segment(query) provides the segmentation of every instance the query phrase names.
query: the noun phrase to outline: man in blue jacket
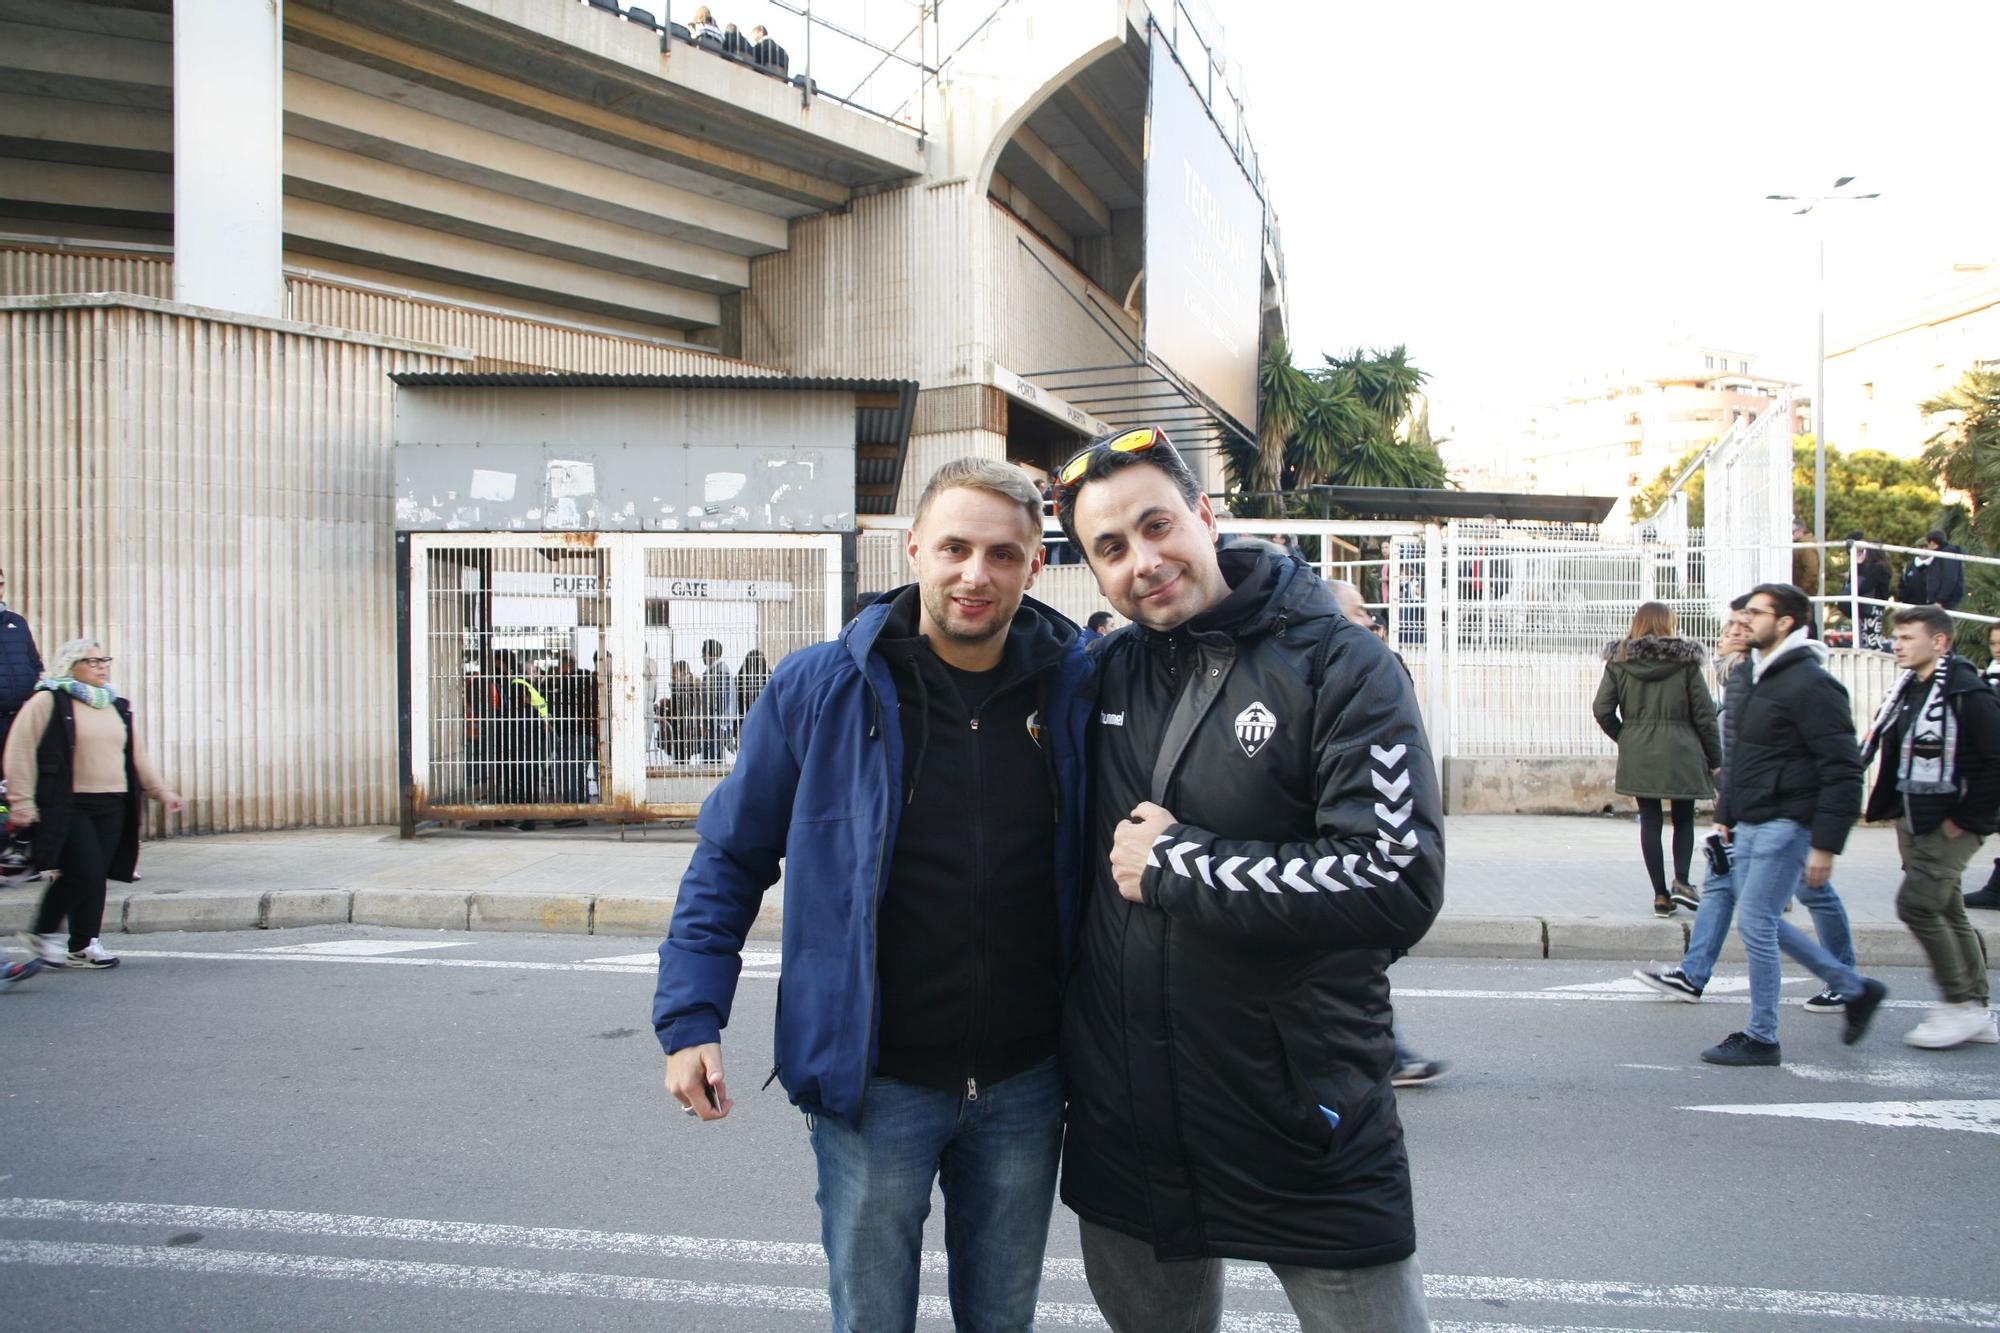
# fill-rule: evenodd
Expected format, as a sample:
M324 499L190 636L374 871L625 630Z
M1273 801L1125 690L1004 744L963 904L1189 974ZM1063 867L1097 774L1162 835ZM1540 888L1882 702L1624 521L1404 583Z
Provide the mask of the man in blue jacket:
M836 1330L890 1331L915 1327L922 1232L934 1180L943 1177L953 1319L960 1330L1028 1330L1032 1325L1062 1137L1062 1090L1055 1067L1061 997L1078 904L1086 663L1074 624L1023 596L1043 563L1041 498L1027 475L1013 465L969 458L941 467L920 497L907 548L918 582L879 598L830 642L787 655L744 721L738 765L706 802L662 957L653 1022L667 1057L666 1088L683 1112L709 1122L730 1113L721 1052L746 935L784 859L783 979L771 1073L809 1118Z
M4 748L5 741L16 714L33 692L42 675L43 663L28 623L6 604L7 584L5 571L0 569L0 748ZM13 883L34 877L24 840L13 841L0 832L0 883Z

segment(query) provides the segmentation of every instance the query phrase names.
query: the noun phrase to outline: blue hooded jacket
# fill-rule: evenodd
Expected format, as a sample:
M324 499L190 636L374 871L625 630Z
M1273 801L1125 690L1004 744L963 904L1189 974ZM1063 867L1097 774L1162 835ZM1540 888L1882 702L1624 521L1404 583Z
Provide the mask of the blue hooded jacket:
M801 1109L852 1123L877 1060L876 915L898 833L904 760L898 696L888 664L872 650L900 590L885 595L845 626L838 640L795 651L781 660L743 726L737 765L705 802L696 825L701 840L680 885L669 934L663 945L652 1021L665 1052L715 1041L729 1020L744 941L783 858L787 886L772 1074ZM1061 658L1041 679L1041 710L1054 764L1058 799L1054 874L1064 972L1068 967L1078 915L1082 851L1087 662L1075 625L1046 605L1024 598L1016 620L1035 616L1058 632Z

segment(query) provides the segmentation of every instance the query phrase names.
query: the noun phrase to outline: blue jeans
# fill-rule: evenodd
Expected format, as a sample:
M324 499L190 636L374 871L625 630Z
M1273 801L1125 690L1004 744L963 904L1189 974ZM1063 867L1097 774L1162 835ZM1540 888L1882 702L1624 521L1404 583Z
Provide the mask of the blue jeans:
M1697 987L1707 986L1726 939L1738 901L1733 873L1717 874L1711 871L1703 883L1700 903L1680 970ZM1794 894L1811 915L1820 944L1841 963L1852 968L1856 963L1847 913L1831 882L1816 889L1804 884L1803 872Z
M1733 831L1737 901L1737 926L1749 963L1751 986L1751 1013L1746 1033L1763 1043L1777 1041L1777 1009L1782 979L1779 950L1814 973L1831 989L1852 1000L1863 991L1861 975L1783 919L1780 914L1798 886L1810 847L1810 829L1796 821L1780 819L1761 823L1740 823Z
M973 1333L1018 1333L1032 1328L1054 1198L1062 1131L1062 1088L1053 1058L1018 1075L979 1089L975 1100L964 1089L940 1090L882 1077L871 1078L856 1127L820 1115L811 1119L811 1140L817 1160L823 1245L828 1256L833 1326L837 1333L891 1333L915 1328L924 1222L929 1214L933 1181L940 1181L945 1202L948 1285L955 1328Z

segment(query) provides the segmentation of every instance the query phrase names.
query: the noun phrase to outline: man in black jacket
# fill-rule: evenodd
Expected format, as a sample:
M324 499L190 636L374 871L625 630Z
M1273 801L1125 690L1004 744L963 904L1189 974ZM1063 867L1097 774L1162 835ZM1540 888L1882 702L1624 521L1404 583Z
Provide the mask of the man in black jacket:
M1869 820L1895 820L1904 875L1896 900L1897 913L1924 949L1943 996L1943 1006L1904 1038L1909 1045L1938 1050L1969 1042L2000 1043L1989 1001L1986 952L1982 936L1969 924L1959 886L1965 867L2000 815L2000 702L1969 661L1952 653L1954 622L1938 605L1903 609L1893 614L1895 653L1904 673L1883 703L1868 737L1866 758L1879 750L1883 759L1866 811Z
M1935 604L1947 610L1957 608L1965 594L1963 562L1955 557L1964 555L1962 548L1948 542L1943 529L1931 529L1919 546L1930 554L1913 557L1898 585L1897 600L1912 605Z
M25 619L7 605L5 599L7 591L5 570L0 570L0 749L3 749L8 732L20 708L32 694L42 675L43 665L31 630ZM24 882L38 877L31 864L26 839L13 839L0 830L0 884Z
M1964 905L1969 908L2000 909L2000 858L1996 858L1991 875L1982 888L1965 896ZM1989 626L1989 661L1981 678L1996 691L2000 691L2000 624Z
M1114 1331L1218 1328L1226 1257L1268 1262L1306 1329L1405 1333L1426 1328L1407 1162L1390 1077L1394 1054L1387 963L1422 938L1441 907L1444 865L1439 788L1412 688L1383 643L1342 616L1327 588L1298 558L1257 541L1219 543L1211 505L1161 431L1146 429L1096 443L1058 471L1058 516L1115 609L1132 623L1099 644L1084 922L1064 1011L1062 1058L1070 1100L1061 1197L1079 1215L1087 1278Z
M1800 589L1790 584L1762 584L1752 591L1745 612L1752 644L1750 687L1731 703L1728 721L1732 747L1717 797L1715 825L1732 844L1738 894L1737 928L1749 962L1752 998L1749 1025L1701 1054L1708 1063L1733 1066L1780 1064L1776 1009L1782 979L1779 949L1814 972L1845 1001L1844 1043L1852 1044L1863 1036L1887 989L1860 975L1780 917L1802 874L1809 886L1825 885L1861 807L1862 770L1846 689L1821 666L1827 650L1813 638L1812 603Z

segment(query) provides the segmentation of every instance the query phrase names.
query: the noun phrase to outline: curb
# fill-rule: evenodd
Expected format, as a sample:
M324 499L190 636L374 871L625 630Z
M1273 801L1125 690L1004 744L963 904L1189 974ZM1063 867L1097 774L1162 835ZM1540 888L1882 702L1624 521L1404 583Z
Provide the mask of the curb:
M408 929L576 934L662 940L671 921L675 900L615 894L544 894L483 891L452 893L434 890L298 888L251 894L132 893L107 899L105 918L108 929L133 934L179 931L204 932L353 924ZM1692 917L1663 920L1601 917L1440 916L1411 957L1508 960L1538 959L1672 962L1685 951ZM1928 967L1928 961L1914 937L1901 924L1855 923L1851 933L1861 967ZM41 894L33 884L0 900L0 938L29 930ZM782 904L768 898L750 929L749 939L768 943L782 939ZM1988 924L1973 918L1992 955L2000 956L2000 922ZM1740 940L1732 931L1720 958L1737 964L1745 960Z

